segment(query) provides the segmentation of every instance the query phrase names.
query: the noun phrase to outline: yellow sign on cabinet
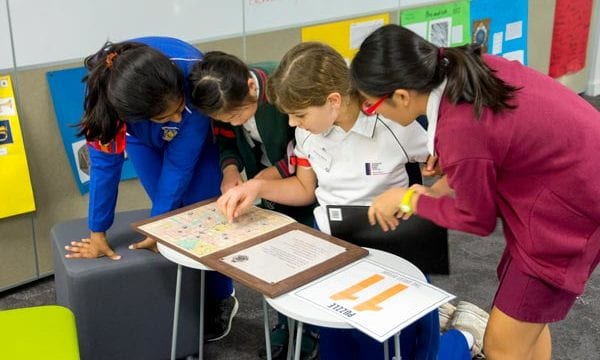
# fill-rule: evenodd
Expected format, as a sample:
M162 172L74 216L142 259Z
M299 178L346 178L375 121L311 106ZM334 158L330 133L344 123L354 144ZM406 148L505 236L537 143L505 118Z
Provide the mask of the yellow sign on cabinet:
M33 211L35 210L35 205L23 139L11 80L10 76L0 76L0 218L3 218Z

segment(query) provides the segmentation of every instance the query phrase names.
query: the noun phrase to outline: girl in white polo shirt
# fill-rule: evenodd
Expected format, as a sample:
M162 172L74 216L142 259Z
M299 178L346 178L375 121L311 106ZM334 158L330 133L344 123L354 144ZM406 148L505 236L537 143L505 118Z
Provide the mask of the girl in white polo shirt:
M369 205L373 198L392 186L405 186L409 183L405 167L407 162L423 162L428 156L426 131L415 121L409 126L403 127L376 114L368 116L361 111L361 102L357 92L351 88L348 68L344 60L335 50L321 43L302 43L291 49L283 58L278 68L269 80L267 87L267 96L279 109L289 115L289 124L296 127L296 140L295 157L291 157L291 165L297 165L296 176L275 180L253 179L228 191L218 201L218 206L229 219L237 217L259 197L283 204L300 206L310 204L317 200L319 205L314 211L316 224L321 231L329 233L329 226L325 210L327 205ZM321 331L321 359L350 359L383 358L383 345L355 330L323 329ZM433 312L402 332L402 357L409 359L417 357L425 359L437 358L439 326L437 320L437 311ZM463 357L452 357L456 359L471 359L465 340Z
M426 131L417 123L404 127L378 115L368 116L361 111L361 104L358 93L351 89L348 69L342 57L332 48L320 43L303 43L293 48L288 52L267 84L268 99L289 115L289 125L296 127L296 141L295 156L290 159L291 165L297 166L296 176L276 181L251 181L220 198L219 203L228 217L233 218L240 211L251 205L256 196L290 205L300 205L311 204L316 199L320 205L314 212L317 225L322 232L330 233L325 209L326 205L370 205L373 198L396 184L409 184L405 166L409 162L423 162L427 158Z

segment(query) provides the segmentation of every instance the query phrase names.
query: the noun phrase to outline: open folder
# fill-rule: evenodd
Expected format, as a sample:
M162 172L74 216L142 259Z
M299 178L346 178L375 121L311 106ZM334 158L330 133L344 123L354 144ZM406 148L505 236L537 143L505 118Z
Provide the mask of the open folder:
M397 255L413 263L425 274L449 274L448 239L447 229L439 226L428 220L413 215L407 220L400 220L399 226L394 230L384 232L379 225L370 225L368 221L368 206L341 206L329 205L326 209L331 231L331 235L360 246L378 249Z
M270 297L276 297L338 269L367 255L369 250L339 239L297 222L288 216L269 210L256 207L251 207L233 221L229 221L220 211L216 204L216 197L157 216L132 223L133 229L155 239L160 243L187 257L224 274Z

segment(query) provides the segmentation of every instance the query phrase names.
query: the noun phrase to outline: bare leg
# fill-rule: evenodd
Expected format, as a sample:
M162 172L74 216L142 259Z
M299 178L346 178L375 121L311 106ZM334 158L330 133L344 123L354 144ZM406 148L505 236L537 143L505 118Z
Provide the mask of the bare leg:
M122 257L113 251L108 244L104 232L91 232L90 238L85 238L80 241L74 241L69 245L65 246L65 249L70 252L64 256L67 258L86 258L88 259L106 256L113 260L118 260Z
M550 329L547 324L542 331L539 337L535 347L533 351L533 359L540 359L547 360L551 359L552 351L552 345Z
M484 338L484 352L488 360L551 360L551 339L549 329L547 324L530 323L517 320L504 313L494 306L491 312Z

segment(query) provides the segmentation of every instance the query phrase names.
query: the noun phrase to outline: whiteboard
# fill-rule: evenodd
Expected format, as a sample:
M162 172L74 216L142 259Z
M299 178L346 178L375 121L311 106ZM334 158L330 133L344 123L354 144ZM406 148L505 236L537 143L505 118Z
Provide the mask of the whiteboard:
M13 67L12 52L9 29L8 20L8 11L6 7L6 3L4 0L0 0L1 1L0 6L0 70L8 69Z
M0 68L12 67L6 3L10 6L12 29L17 67L77 61L98 50L106 40L116 42L142 36L171 36L193 43L241 36L245 33L256 33L398 10L405 7L448 1L441 0L211 0L0 0Z
M216 1L198 0L9 0L17 65L18 67L80 59L98 50L106 40L120 41L136 37L153 35L175 37L191 42L196 42L238 36L242 33L243 23L242 0L220 0Z
M396 10L399 6L399 0L281 0L244 0L245 29L247 33L255 33L327 21Z

